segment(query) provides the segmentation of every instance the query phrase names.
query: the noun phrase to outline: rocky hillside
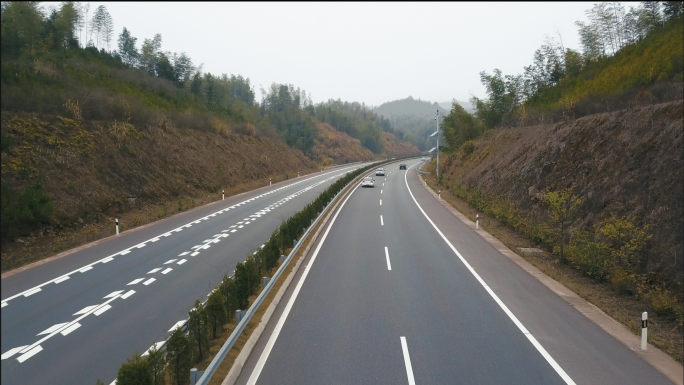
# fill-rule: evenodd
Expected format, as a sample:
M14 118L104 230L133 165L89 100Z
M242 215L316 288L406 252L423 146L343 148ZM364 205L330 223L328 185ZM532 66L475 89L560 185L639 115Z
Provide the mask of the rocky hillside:
M649 225L648 230L653 236L645 247L646 259L644 269L657 281L681 291L684 272L683 227L684 210L683 173L684 167L682 134L683 130L684 102L680 101L587 116L573 121L544 125L492 130L476 143L474 151L469 154L459 152L443 157L442 169L444 177L457 185L481 189L488 195L506 198L514 203L516 207L534 218L545 219L547 208L542 201L545 192L571 188L582 201L572 219L574 228L589 230L612 214L635 219L634 224L638 226Z

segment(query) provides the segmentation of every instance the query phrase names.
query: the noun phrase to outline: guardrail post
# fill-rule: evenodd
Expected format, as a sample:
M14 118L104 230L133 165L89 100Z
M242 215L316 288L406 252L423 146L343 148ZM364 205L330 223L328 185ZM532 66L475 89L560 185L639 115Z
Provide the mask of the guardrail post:
M115 219L116 235L119 235L119 223L118 218Z
M192 368L190 371L190 385L195 385L199 379L200 379L204 372L205 371L199 371L195 368Z
M642 317L641 346L641 350L643 351L647 351L647 327L648 317L647 312L643 312L641 319Z
M240 309L236 310L236 325L239 324L243 317L245 316L246 312L247 311L239 310Z
M270 278L266 277L262 277L263 283L263 288L265 288L268 284L270 282Z

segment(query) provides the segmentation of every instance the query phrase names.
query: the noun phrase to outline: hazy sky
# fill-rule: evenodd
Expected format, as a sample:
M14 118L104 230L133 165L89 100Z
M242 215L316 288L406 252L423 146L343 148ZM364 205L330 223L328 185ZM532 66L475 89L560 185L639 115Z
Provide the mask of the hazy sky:
M534 51L543 43L545 34L556 36L559 30L566 48L580 49L575 20L586 20L584 12L594 3L425 3L177 3L141 3L91 2L90 15L98 5L105 4L114 21L116 38L124 26L138 39L138 44L157 33L162 34L162 51L186 52L196 65L204 63L204 72L234 74L250 78L258 97L260 87L268 88L272 82L293 84L306 90L316 103L332 98L375 105L409 96L431 101L467 100L472 95L482 97L486 94L479 80L479 71L499 68L506 74L522 73L524 66L531 64Z

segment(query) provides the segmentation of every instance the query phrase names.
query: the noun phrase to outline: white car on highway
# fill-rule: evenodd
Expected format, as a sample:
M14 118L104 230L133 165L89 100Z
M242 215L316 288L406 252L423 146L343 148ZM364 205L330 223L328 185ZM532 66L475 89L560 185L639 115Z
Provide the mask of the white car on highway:
M364 178L363 179L361 185L363 187L374 187L374 179L371 177L366 177Z
M375 175L378 176L385 176L385 172L384 168L379 168L378 170L377 168Z

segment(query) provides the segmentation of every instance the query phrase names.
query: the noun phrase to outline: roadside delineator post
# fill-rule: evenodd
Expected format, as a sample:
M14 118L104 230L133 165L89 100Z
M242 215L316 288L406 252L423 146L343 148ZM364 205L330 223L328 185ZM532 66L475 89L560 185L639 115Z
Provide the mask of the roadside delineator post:
M300 173L298 171L298 177L300 177Z
M441 201L441 190L438 190L438 196Z
M222 190L222 200L225 200L225 190Z
M643 351L647 351L647 329L648 317L647 312L643 312L642 315L642 322L641 343L641 350Z
M479 214L476 214L476 229L479 229Z
M118 218L115 219L116 235L119 235L119 223Z
M269 185L272 185L272 182L270 177L269 180Z

